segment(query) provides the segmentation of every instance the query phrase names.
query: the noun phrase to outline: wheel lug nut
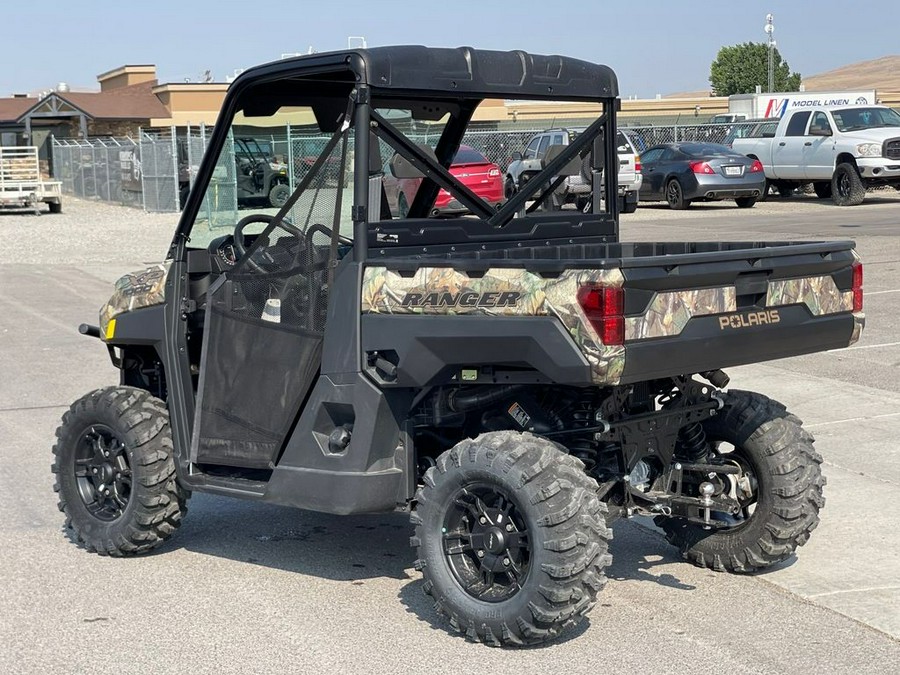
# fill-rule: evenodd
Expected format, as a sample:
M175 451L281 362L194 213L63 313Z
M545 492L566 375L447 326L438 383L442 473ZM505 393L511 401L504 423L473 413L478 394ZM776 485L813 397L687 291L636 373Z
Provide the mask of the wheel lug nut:
M510 559L508 558L504 558L502 562L504 563L502 564L506 566L510 565Z
M485 554L486 553L482 550L478 550L477 552L477 556L480 558L483 558Z
M512 524L513 523L508 523L505 528L507 532L512 532L514 528Z

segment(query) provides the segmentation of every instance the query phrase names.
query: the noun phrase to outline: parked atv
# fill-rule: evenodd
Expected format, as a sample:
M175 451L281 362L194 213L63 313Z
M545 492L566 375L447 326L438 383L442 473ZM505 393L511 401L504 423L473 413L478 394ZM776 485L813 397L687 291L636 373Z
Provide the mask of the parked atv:
M249 206L264 198L272 208L281 208L290 196L287 165L284 161L264 152L258 141L253 138L235 138L234 143L234 154L236 166L237 199L240 206Z
M850 242L713 242L619 243L618 212L615 145L618 86L610 68L565 57L459 49L389 47L304 56L249 69L233 82L164 263L122 278L101 313L99 326L82 325L81 332L101 338L121 375L119 384L89 393L71 406L58 430L54 466L60 508L85 549L114 557L149 552L167 540L181 523L192 490L339 514L409 511L424 588L455 630L492 645L530 645L554 638L594 608L610 559L608 544L615 518L653 515L671 541L694 564L735 573L763 569L791 556L817 525L824 482L812 437L783 405L760 394L727 389L726 367L848 346L862 331L862 269ZM487 99L580 101L602 112L569 144L549 147L538 173L499 208L484 202L448 169L477 107ZM277 128L301 120L323 149L276 213L255 212L221 229L230 212L216 213L213 176L237 124ZM585 212L545 206L562 181L586 169L593 191ZM383 186L385 171L396 179L423 179L406 214L392 213ZM467 212L458 218L430 218L439 189L447 191ZM424 148L406 134L427 124L432 143Z

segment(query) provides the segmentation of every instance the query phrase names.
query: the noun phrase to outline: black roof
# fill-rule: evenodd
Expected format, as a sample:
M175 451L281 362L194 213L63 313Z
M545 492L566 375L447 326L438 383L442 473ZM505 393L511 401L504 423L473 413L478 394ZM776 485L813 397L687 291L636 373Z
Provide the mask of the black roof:
M241 74L233 83L235 88L259 77L270 75L283 75L340 71L353 73L357 82L369 85L376 94L414 93L420 95L438 94L442 97L455 94L464 97L548 100L597 100L618 96L617 76L609 67L559 55L539 55L517 50L508 52L474 49L469 47L449 48L432 48L421 46L392 46L311 54L273 62L252 68Z

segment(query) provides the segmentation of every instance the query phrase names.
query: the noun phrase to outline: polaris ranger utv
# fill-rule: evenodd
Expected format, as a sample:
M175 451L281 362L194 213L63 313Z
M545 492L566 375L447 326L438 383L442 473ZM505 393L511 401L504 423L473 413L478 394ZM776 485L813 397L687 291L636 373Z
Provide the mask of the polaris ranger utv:
M811 436L784 406L760 394L727 389L724 367L843 347L857 340L863 325L861 267L850 242L622 243L618 239L616 134L617 80L610 68L565 57L459 49L388 47L304 56L252 68L234 81L164 263L120 279L96 326L80 328L103 341L121 375L120 384L87 394L69 409L57 433L53 470L65 520L87 550L114 557L148 552L169 538L181 522L191 490L341 514L409 510L424 588L455 630L492 645L527 645L551 639L591 610L604 583L612 521L637 514L653 515L672 543L694 564L737 573L765 568L791 556L817 526L824 482ZM498 210L484 203L448 169L477 108L485 99L572 100L593 106L598 116L575 140L546 152L542 171ZM216 212L214 177L231 158L224 150L231 126L275 128L290 123L326 139L322 151L277 214ZM545 206L560 182L588 166L592 201L586 211ZM384 173L423 181L405 217L390 211L383 187ZM445 190L468 211L451 219L430 216L439 190ZM414 143L425 131L433 146Z

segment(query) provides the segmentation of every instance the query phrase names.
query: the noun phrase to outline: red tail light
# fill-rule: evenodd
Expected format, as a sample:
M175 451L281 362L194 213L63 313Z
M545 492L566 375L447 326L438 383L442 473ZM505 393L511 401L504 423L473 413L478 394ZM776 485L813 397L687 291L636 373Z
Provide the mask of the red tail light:
M764 168L759 160L754 159L750 169L750 173L759 172L763 172Z
M604 345L624 345L624 291L621 287L607 286L595 284L582 286L577 291L577 301Z
M852 311L855 313L863 311L863 266L861 262L857 261L852 264L852 281L853 303L853 307Z
M642 171L642 167L640 155L635 154L635 157L634 161L635 167L635 171L636 173L640 173Z
M690 167L693 173L698 174L714 174L715 172L709 164L705 161L695 161L690 163Z

